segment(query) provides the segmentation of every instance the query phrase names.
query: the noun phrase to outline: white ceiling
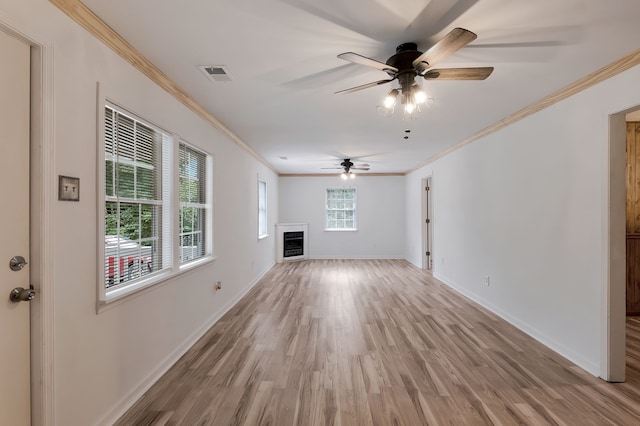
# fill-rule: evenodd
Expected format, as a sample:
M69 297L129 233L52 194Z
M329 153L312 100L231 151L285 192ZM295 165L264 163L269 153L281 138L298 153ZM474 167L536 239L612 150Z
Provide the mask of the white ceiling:
M340 158L356 158L371 165L370 173L402 173L516 111L618 59L640 47L640 1L636 0L309 0L190 0L186 1L130 0L83 0L88 7L281 173L333 173L322 169L338 163ZM385 62L399 43L415 41L423 52L456 26L476 32L478 39L438 64L437 68L495 66L493 74L485 81L421 81L435 103L414 120L404 120L401 113L387 119L376 110L391 85L383 85L344 95L334 95L336 91L386 78L386 73L337 59L339 53L351 51ZM234 79L230 82L210 82L197 67L201 65L225 65ZM405 129L411 130L410 138L404 141Z

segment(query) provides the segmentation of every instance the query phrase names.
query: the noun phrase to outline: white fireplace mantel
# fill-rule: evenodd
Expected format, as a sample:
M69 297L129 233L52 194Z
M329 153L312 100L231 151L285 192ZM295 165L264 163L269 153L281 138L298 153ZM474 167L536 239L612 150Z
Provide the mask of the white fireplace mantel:
M308 255L308 223L279 223L275 225L276 227L276 263L281 263L285 261L300 260L307 259ZM299 256L293 256L284 258L283 254L284 246L284 232L303 232L303 254Z

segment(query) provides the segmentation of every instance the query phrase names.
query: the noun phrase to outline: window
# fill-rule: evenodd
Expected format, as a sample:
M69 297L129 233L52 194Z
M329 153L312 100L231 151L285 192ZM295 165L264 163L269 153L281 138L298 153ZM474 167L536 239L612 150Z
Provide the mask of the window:
M258 182L258 238L264 238L268 236L267 228L267 185L266 181L259 179Z
M179 245L180 249L179 262L181 264L206 256L206 248L205 241L207 222L207 192L206 188L207 178L207 155L192 148L181 142L179 148L179 200L180 204L179 219Z
M168 184L163 178L168 159L167 152L170 139L168 135L108 106L105 109L105 214L104 218L105 234L104 262L105 268L105 287L110 288L158 272L170 266L170 253L166 253L162 248L164 239L163 216L167 213L162 206L168 195Z
M356 230L356 192L355 188L343 188L341 189L327 189L326 200L326 230Z
M212 157L178 140L168 133L115 106L107 104L104 109L104 168L100 171L104 177L104 230L103 275L99 297L101 302L106 302L169 277L203 258L211 258L212 249L211 187Z

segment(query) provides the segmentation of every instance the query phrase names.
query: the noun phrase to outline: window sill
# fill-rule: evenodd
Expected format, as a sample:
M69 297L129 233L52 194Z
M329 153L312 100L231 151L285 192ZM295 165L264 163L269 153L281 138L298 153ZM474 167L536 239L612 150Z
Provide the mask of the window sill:
M325 228L324 231L329 232L354 232L359 230L357 228L341 229Z
M207 256L205 257L189 261L181 265L180 265L178 273L176 275L186 272L190 270L209 263L216 259L215 258L214 256Z
M265 239L269 237L269 234L262 234L264 235L259 235L258 237L258 241L259 240Z
M184 274L209 264L216 260L216 256L209 256L202 259L198 259L181 265L177 271L168 270L149 277L136 283L123 288L111 291L104 299L98 300L96 307L96 314L98 314L138 296L147 293L153 289L158 288L166 284L172 280Z

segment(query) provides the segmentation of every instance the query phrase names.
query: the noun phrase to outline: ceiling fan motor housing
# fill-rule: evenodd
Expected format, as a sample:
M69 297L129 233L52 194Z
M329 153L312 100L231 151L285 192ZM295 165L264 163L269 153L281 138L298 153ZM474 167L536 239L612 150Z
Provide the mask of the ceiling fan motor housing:
M417 43L408 42L399 45L396 49L396 54L390 57L386 62L386 64L394 67L399 70L396 72L386 71L391 76L397 78L403 95L403 103L406 103L406 99L410 94L412 86L415 84L415 78L418 74L413 65L413 61L419 57L423 53L417 50Z
M390 57L386 62L386 64L394 67L399 70L397 73L387 71L389 75L394 76L404 73L411 73L415 75L416 71L413 65L413 61L423 54L419 50L418 52L416 43L402 43L396 49L396 54Z
M350 168L354 166L354 163L351 162L350 159L345 159L341 164L342 168L343 166L345 170L345 173L349 173Z
M396 54L390 57L385 64L395 67L399 72L387 72L391 76L397 78L403 95L402 102L404 104L411 92L411 88L415 83L415 78L418 74L413 65L413 61L423 53L419 51L418 52L416 43L409 42L398 45L396 49Z

